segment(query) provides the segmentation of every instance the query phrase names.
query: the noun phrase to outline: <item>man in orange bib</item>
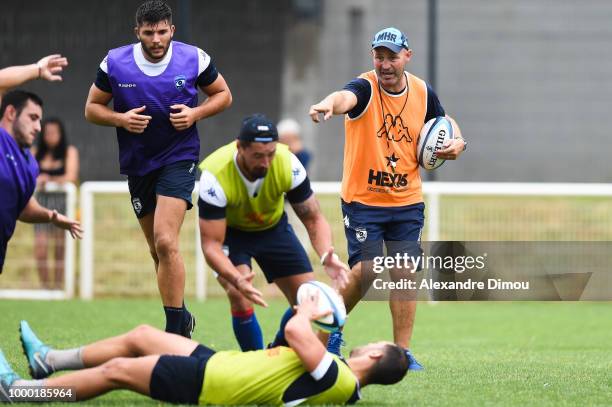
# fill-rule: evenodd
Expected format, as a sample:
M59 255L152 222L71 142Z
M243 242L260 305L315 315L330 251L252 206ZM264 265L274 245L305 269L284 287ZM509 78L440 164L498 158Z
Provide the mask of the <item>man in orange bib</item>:
M424 124L432 118L446 115L435 93L427 83L403 69L413 56L406 37L399 29L390 27L377 32L372 43L373 70L362 74L347 84L342 90L334 92L310 108L309 115L318 124L322 113L324 121L338 114L345 114L345 143L341 199L351 269L350 284L341 292L349 312L362 297L362 261L371 260L374 255L382 255L382 242L387 243L388 256L398 253L420 254L419 242L424 221L424 207L417 155L418 136ZM390 303L395 343L405 348L410 362L409 369L418 370L423 368L408 350L416 311L416 301L401 299L400 293L391 292ZM447 143L437 154L441 159L454 160L465 150L466 144L454 120L449 118L454 128L455 138ZM340 351L341 333L329 337L328 349ZM373 245L380 249L364 251L364 245ZM402 242L390 246L387 242Z

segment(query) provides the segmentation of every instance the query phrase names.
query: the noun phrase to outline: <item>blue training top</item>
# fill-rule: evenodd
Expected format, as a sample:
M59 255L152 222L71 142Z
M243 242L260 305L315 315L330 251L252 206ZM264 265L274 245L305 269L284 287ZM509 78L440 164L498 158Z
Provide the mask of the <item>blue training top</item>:
M21 148L9 133L0 127L0 227L0 274L2 271L8 242L12 236L19 216L34 193L38 171L38 164L28 149Z

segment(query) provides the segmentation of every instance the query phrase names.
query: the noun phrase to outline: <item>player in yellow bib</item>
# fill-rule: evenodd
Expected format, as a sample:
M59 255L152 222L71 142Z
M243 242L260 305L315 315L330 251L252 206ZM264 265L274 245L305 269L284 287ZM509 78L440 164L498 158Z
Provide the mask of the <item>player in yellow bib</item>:
M90 399L113 390L128 389L165 402L188 404L241 405L247 404L295 406L301 404L351 404L360 399L360 388L370 384L392 384L401 380L407 372L408 359L401 347L388 342L377 342L354 349L346 362L328 352L312 330L310 322L322 316L317 314L317 297L304 300L285 327L286 338L290 346L248 352L230 351L215 351L179 335L167 333L149 326L141 326L123 335L103 340L76 349L58 350L50 348L39 340L24 320L21 324L21 338L31 371L38 371L37 361L42 361L47 365L37 380L22 380L12 369L0 350L0 401L28 401L24 398L10 400L10 394L20 394L19 388L56 388L70 389L77 400ZM59 377L46 378L53 373L62 370L79 370Z
M202 247L206 260L218 274L218 279L227 292L230 301L234 333L243 351L260 349L264 346L262 333L253 310L253 303L265 305L260 292L252 286L251 258L256 260L269 283L276 283L291 305L295 304L297 290L301 283L315 279L308 257L287 219L284 207L285 195L308 231L312 245L333 282L340 289L347 281L348 268L333 252L331 228L321 213L319 204L313 193L305 169L296 156L284 145L278 143L278 134L275 124L261 114L248 116L243 122L238 139L216 150L201 163L199 210ZM282 327L293 313L290 307L281 320L281 328L272 345L285 344Z

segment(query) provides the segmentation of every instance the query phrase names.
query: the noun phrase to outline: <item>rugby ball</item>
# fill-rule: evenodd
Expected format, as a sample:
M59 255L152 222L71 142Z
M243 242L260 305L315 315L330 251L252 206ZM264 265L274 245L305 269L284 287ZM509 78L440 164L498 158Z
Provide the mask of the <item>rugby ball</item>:
M446 141L454 138L452 123L445 117L440 116L429 120L423 127L418 138L417 155L419 165L426 170L432 170L441 166L446 161L443 159L439 159L436 154L438 150L443 149L443 146Z
M318 292L318 313L324 313L331 310L331 314L314 321L313 321L316 326L321 329L328 332L333 332L337 331L344 325L346 318L346 310L344 302L340 295L328 285L318 281L309 281L299 286L297 293L297 303L300 304L306 299L313 296Z

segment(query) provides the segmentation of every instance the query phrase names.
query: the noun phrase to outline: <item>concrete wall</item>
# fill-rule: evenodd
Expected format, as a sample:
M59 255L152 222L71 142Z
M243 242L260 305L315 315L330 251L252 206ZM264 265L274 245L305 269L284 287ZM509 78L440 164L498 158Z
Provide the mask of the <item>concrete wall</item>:
M612 1L499 0L494 2L483 0L439 0L439 40L437 92L447 112L457 118L469 143L469 150L458 162L445 164L436 174L439 180L486 181L569 181L612 182L612 167L609 163L607 143L610 137L605 120L612 108ZM342 118L338 117L316 128L309 123L306 114L308 106L343 85L360 72L370 69L369 44L371 37L378 29L391 25L400 27L408 36L415 54L408 70L426 79L427 43L427 0L395 1L336 0L325 2L323 17L317 40L318 49L309 68L310 75L301 87L307 90L307 101L296 103L293 99L283 104L288 113L299 117L305 127L306 142L315 151L312 173L319 179L340 180L343 134ZM350 15L355 8L363 11L363 31L355 35Z
M32 82L23 87L36 92L43 97L45 103L44 116L58 116L65 119L69 140L79 148L81 155L81 180L120 180L115 129L92 125L84 120L84 106L89 88L95 79L97 67L109 49L136 41L133 32L135 11L142 0L94 0L85 2L32 0L28 2L3 1L0 16L0 67L34 62L40 57L53 52L60 52L69 58L70 65L65 72L63 84ZM235 137L243 117L259 110L277 119L280 108L281 65L284 24L287 6L285 1L245 0L217 0L197 1L168 1L172 8L177 29L176 39L189 42L202 48L212 55L219 70L228 81L234 97L234 105L223 114L198 124L202 143L202 156Z
M612 181L612 170L607 153L608 130L605 124L612 105L612 2L600 0L582 2L566 0L439 0L438 94L446 110L457 118L469 143L469 150L458 162L448 163L436 172L439 180L518 181ZM306 145L315 153L310 175L316 180L341 180L343 125L341 116L315 128L306 114L309 106L372 66L368 47L374 32L391 24L405 30L415 54L407 69L427 80L427 0L171 0L180 38L200 46L211 53L234 93L234 106L223 114L200 123L203 156L235 136L243 116L260 110L274 119L292 115L303 124ZM133 14L140 0L94 0L86 2L33 0L29 2L3 1L0 17L0 66L30 63L41 56L57 50L68 56L71 62L63 84L34 83L26 87L44 96L47 115L59 115L66 120L70 139L78 146L84 159L82 179L119 179L114 130L85 123L82 109L98 64L109 48L132 42Z

